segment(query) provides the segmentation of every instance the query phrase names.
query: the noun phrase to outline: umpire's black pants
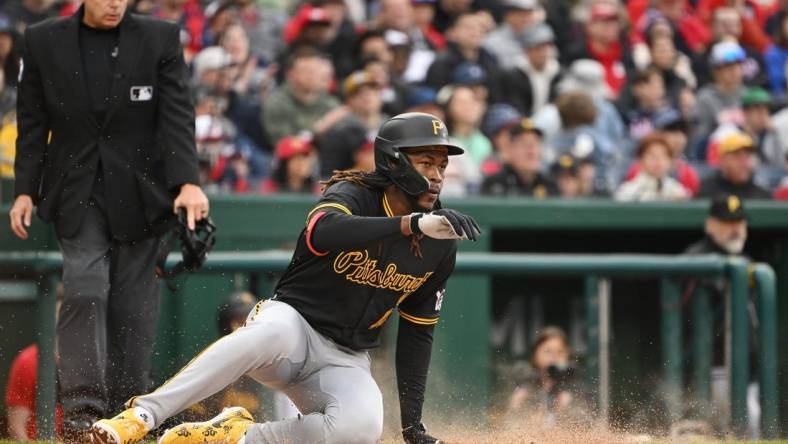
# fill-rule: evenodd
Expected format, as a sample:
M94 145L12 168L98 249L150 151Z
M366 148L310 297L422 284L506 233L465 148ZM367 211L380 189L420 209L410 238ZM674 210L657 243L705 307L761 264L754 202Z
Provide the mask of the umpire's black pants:
M59 357L58 365L61 402L67 417L86 414L102 417L121 409L124 402L136 394L147 392L150 387L151 359L159 311L159 292L155 269L159 242L157 237L135 242L123 243L112 238L102 205L92 200L78 231L73 237L59 239L64 261L63 273L64 297L57 326Z

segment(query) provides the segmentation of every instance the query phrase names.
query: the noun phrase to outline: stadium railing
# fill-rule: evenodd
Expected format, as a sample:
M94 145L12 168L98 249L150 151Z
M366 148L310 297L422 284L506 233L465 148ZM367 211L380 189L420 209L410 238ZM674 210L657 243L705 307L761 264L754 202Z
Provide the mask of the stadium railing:
M584 276L587 320L586 333L589 345L587 366L592 382L599 388L597 396L600 413L606 419L609 384L609 331L610 287L609 278L661 277L661 305L663 377L668 388L669 409L674 420L680 414L683 368L682 355L680 287L675 279L706 276L723 276L729 281L731 310L731 349L730 419L733 432L743 437L747 426L747 388L749 381L750 336L748 313L749 292L752 286L756 292L759 312L758 349L762 437L773 438L778 435L777 340L776 278L772 268L765 264L752 264L742 259L717 256L677 256L673 255L462 253L457 258L456 273L469 274L539 276ZM40 353L38 374L37 415L40 436L46 440L54 435L55 377L54 343L55 339L55 289L59 281L62 258L58 252L2 252L0 256L0 277L34 280L38 286L38 342ZM212 254L200 273L245 272L282 272L291 259L291 253L284 251L260 252L217 252ZM710 363L710 337L694 333L692 347L696 353L692 381L699 386L707 386ZM693 301L692 311L693 329L709 327L708 295L702 295ZM169 260L174 262L178 259L172 255Z

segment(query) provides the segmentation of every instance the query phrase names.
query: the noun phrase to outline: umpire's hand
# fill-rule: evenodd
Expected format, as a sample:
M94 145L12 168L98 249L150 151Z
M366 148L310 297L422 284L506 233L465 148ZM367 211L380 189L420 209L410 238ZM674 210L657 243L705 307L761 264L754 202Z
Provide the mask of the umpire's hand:
M10 225L11 229L18 238L25 240L28 238L27 228L29 228L32 222L33 206L32 198L28 195L21 194L16 199L9 213L10 219Z
M209 201L199 186L191 184L185 184L181 186L180 192L173 204L173 210L176 215L180 207L186 210L188 227L191 231L195 229L195 222L207 217L209 212Z

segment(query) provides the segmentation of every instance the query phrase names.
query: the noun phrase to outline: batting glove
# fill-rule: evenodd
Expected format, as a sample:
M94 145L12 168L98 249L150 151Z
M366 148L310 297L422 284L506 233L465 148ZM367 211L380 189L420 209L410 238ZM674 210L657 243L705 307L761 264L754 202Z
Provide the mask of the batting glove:
M435 438L426 433L426 427L421 423L407 428L402 431L404 441L408 444L446 444L445 442Z
M475 240L481 231L478 225L472 217L450 209L442 209L427 213L415 213L411 214L410 225L411 231L415 234L422 234L435 239L440 239Z

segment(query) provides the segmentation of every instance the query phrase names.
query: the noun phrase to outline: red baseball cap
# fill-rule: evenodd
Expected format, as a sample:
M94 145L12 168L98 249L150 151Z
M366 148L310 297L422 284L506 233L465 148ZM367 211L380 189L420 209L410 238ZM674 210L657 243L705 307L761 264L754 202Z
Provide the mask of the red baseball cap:
M590 13L590 20L594 21L598 21L614 19L619 19L619 14L617 8L612 4L605 1L600 1L602 2L597 2L591 6Z
M296 155L303 154L308 154L313 150L312 139L299 136L286 136L277 143L275 149L275 157L280 160L287 160Z

